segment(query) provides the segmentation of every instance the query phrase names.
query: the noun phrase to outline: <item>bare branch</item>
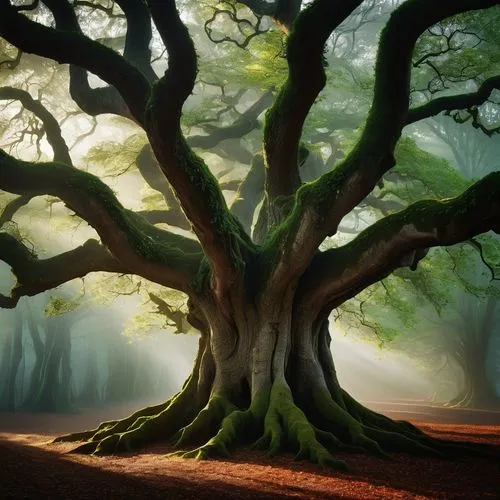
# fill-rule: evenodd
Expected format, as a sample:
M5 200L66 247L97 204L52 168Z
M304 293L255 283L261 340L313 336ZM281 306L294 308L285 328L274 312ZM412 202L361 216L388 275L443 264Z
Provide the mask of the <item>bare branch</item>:
M47 139L53 150L53 160L72 165L72 161L69 152L67 144L62 136L60 126L55 118L45 107L39 100L34 100L29 93L23 90L10 87L2 87L0 90L0 100L17 100L22 104L24 108L30 111L34 114L42 121L43 127L42 132L45 132ZM0 216L0 228L7 222L11 221L16 212L22 207L29 203L31 196L23 195L7 204Z
M10 87L0 87L0 100L17 100L22 104L24 108L35 114L42 122L47 139L53 150L54 153L53 160L71 165L72 163L67 144L62 136L60 126L55 118L39 100L35 100L27 91Z
M105 6L100 3L95 3L90 1L84 0L73 0L73 6L77 7L81 7L88 8L94 10L99 10L105 13L110 17L124 17L124 14L115 11L115 6L114 1L109 8Z
M500 75L486 79L475 92L437 98L423 105L409 110L406 120L406 126L420 120L436 115L444 111L449 111L461 109L466 109L485 103L494 89L500 89Z
M468 242L479 254L480 258L482 262L488 269L490 271L491 277L490 281L500 281L500 278L496 277L495 269L492 266L486 259L484 255L482 244L480 242L473 238L471 238Z
M73 8L64 0L48 0L44 3L50 8L56 20L57 29L50 28L32 21L16 11L9 0L0 0L0 35L8 41L23 51L54 59L60 63L69 63L87 69L101 78L119 91L134 118L138 123L142 123L144 111L150 90L149 83L142 73L114 51L90 39L81 33ZM101 89L100 95L109 100L112 90L108 89ZM86 78L86 73L77 75Z
M259 127L258 117L273 101L272 92L266 92L253 104L234 121L231 125L223 127L213 127L208 135L198 136L191 136L187 138L188 143L191 147L195 147L207 149L214 148L220 142L227 139L240 138Z
M150 299L157 307L157 312L167 318L167 325L176 327L175 333L182 333L186 319L186 315L180 310L174 308L170 305L163 299L152 293L148 293Z
M13 200L6 205L3 211L0 215L0 228L6 223L11 221L19 209L26 205L31 201L32 197L28 195L23 195Z
M238 10L235 4L230 2L223 1L218 2L227 8L213 7L213 15L204 24L204 29L206 34L210 41L216 44L227 42L232 43L242 49L246 49L249 44L255 37L267 32L268 29L262 27L262 15L254 13L256 20L254 25L249 19L238 17ZM222 36L215 39L214 30L211 25L221 16L225 16L238 27L239 34L244 38L240 40L231 36Z

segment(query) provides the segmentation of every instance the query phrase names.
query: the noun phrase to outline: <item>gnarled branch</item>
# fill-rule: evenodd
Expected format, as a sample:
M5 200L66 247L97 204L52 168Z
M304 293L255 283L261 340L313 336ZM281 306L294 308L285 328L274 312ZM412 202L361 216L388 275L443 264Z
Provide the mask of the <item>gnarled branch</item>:
M16 100L20 102L24 108L30 111L38 117L42 122L47 139L53 150L53 160L71 165L72 161L69 153L69 149L61 133L61 129L56 119L39 100L35 100L27 91L10 87L0 87L0 100Z
M5 206L0 216L0 228L8 222L10 222L19 209L26 205L31 201L32 197L28 195L22 195L11 201Z
M11 266L13 272L17 279L17 283L10 296L0 295L0 307L11 308L15 307L20 298L24 296L32 296L93 272L104 271L102 272L124 273L128 272L127 268L110 254L105 247L96 240L90 239L82 245L72 250L47 259L38 259L26 245L7 233L0 233L0 260Z
M146 119L146 126L151 144L160 167L166 176L174 190L185 214L190 221L212 266L215 288L219 290L222 285L229 286L234 280L242 264L241 253L241 242L250 243L248 236L230 213L215 178L208 169L201 158L197 157L188 145L180 129L180 117L183 104L193 89L197 72L197 61L194 46L187 29L181 20L173 0L149 0L148 4L155 23L167 49L169 58L169 66L164 76L155 84Z
M409 110L406 121L406 126L415 122L438 114L444 111L448 111L465 109L480 105L486 102L493 90L500 89L500 76L496 76L487 79L482 83L476 92L455 95L437 98L432 100L425 104Z
M208 149L213 148L218 145L221 141L229 139L240 138L257 128L259 125L257 118L273 101L272 92L266 92L253 104L244 112L230 125L223 127L213 127L208 135L203 135L191 136L187 138L188 144L193 147Z
M152 38L152 31L150 14L146 4L135 0L115 0L125 14L127 25L124 50L124 58L140 70L150 83L158 78L151 65L151 51L150 46Z
M9 0L0 0L0 35L8 41L23 51L54 59L60 63L68 63L90 71L114 87L119 91L132 115L138 123L142 123L143 115L150 90L149 83L142 73L118 54L112 50L86 37L81 31L73 9L65 0L48 0L44 3L50 8L56 21L56 29L50 28L30 20L20 13L11 5ZM100 94L112 93L113 89L101 89ZM86 73L75 75L79 77L86 77ZM110 105L108 111L113 112L114 106ZM108 100L109 95L100 96ZM105 104L112 104L106 100Z
M24 108L30 111L38 117L41 121L48 141L52 148L54 161L56 161L72 165L72 160L69 153L69 149L61 133L61 129L56 119L40 101L35 99L26 91L10 87L2 87L0 90L0 100L17 100L22 104ZM7 204L0 216L0 227L12 219L16 212L21 208L30 202L32 196L24 195L13 200Z
M310 307L326 307L333 309L370 285L382 279L399 267L406 266L414 268L420 259L424 257L429 247L453 245L490 230L500 233L500 172L494 172L477 182L459 196L442 201L424 200L415 203L401 211L385 217L362 232L351 242L339 248L335 248L319 254L315 257L310 268L303 277L301 283L301 293Z
M138 215L122 207L110 188L93 175L59 163L33 163L17 160L0 150L0 189L16 194L35 196L48 194L60 198L73 211L95 229L113 256L132 272L163 285L187 292L191 292L191 285L200 264L202 254L197 242L157 228Z
M323 56L324 46L332 31L362 2L358 0L351 0L343 2L333 2L329 0L317 0L299 14L287 42L287 58L289 70L287 81L282 87L272 108L267 112L264 139L264 148L267 171L266 191L271 200L279 196L291 196L301 184L298 168L298 149L304 121L312 105L325 84L326 80Z

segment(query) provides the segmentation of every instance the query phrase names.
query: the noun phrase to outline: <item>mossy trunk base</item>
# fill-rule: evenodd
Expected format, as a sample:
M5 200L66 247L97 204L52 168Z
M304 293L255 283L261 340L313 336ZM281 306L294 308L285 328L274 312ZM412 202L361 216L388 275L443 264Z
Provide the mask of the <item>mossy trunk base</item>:
M269 458L283 451L294 453L297 460L305 459L317 464L343 470L347 469L346 462L338 456L347 452L368 452L386 459L390 451L444 457L454 450L466 450L460 444L431 438L408 422L394 421L363 406L342 390L338 383L329 346L328 329L320 328L313 334L314 342L308 344L311 349L299 342L292 344L273 323L269 329L256 336L253 343L239 342L231 347L232 356L221 356L222 348L215 339L207 335L202 336L193 372L179 393L163 404L145 408L124 419L104 423L95 429L59 437L55 441L84 441L73 452L101 455L136 451L152 442L163 441L173 445L174 455L186 458L205 459L211 457L225 457L238 445L251 446L265 451ZM242 371L245 351L250 372Z

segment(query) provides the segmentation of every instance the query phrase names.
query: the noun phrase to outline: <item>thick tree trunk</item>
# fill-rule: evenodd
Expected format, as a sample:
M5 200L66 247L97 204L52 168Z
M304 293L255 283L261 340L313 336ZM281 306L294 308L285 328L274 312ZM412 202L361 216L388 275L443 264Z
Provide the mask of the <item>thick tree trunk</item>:
M487 352L471 349L467 355L467 360L463 367L464 379L464 385L459 393L448 405L454 407L466 407L480 409L491 409L500 407L500 399L493 388L492 383L487 374L486 360Z
M203 304L203 314L198 313L194 323L202 332L193 372L179 393L163 404L141 410L125 419L101 424L97 429L62 437L57 440L86 440L75 451L102 454L133 450L155 440L170 440L178 450L191 449L181 453L186 457L200 458L228 454L228 449L238 443L255 441L255 445L273 455L282 450L294 451L298 457L307 458L316 463L345 468L345 462L333 458L333 452L340 450L365 450L384 457L389 450L403 450L440 455L444 446L405 422L395 422L364 407L341 389L338 382L331 353L327 318L310 318L307 312L292 306L289 297L280 297L279 301L262 300L258 309L253 301L237 300L232 297L233 314L223 314L221 308L212 303ZM193 324L193 313L189 321Z

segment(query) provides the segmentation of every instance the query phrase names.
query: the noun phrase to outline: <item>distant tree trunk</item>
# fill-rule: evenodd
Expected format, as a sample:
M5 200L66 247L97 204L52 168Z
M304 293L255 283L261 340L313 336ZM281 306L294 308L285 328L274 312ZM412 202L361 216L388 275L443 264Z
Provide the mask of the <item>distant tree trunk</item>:
M53 318L48 318L47 324L46 337L44 348L44 358L42 364L38 386L38 390L30 406L31 411L42 411L51 412L66 411L71 408L70 402L68 398L71 379L71 372L68 366L63 367L64 362L64 358L69 359L69 353L66 353L70 346L70 333L65 318L57 317ZM68 377L68 380L61 380L62 375Z
M151 355L146 351L142 350L138 350L135 356L135 364L136 368L135 370L136 374L134 382L133 397L135 399L142 399L154 396L155 390L155 386L153 378L152 369L153 365Z
M23 356L22 338L23 330L23 322L22 313L19 307L15 311L15 315L14 328L7 332L7 336L4 343L4 352L2 358L2 386L0 390L0 408L7 411L15 411L17 404L17 396L16 391L19 366Z
M95 349L89 346L86 357L86 369L80 391L78 393L77 398L78 404L85 406L95 406L101 404L101 397L98 384L99 380L98 366L97 353Z
M122 339L117 339L118 341L109 346L108 353L108 373L105 391L105 400L108 402L121 402L129 400L133 398L134 387L134 383L136 375L136 367L133 362L133 353L129 345L122 342L118 342Z
M451 406L456 406L480 408L491 408L499 405L500 401L492 387L492 383L488 378L486 365L489 351L490 340L494 330L494 323L497 301L496 297L489 297L485 309L480 318L477 318L469 303L465 314L466 318L467 331L463 336L462 350L456 355L464 375L464 386L457 396L448 404Z
M3 382L0 386L0 409L4 410L7 409L7 398L8 386L7 382L10 376L10 363L12 355L13 332L11 328L4 328L2 342L2 354L0 362L0 380Z
M72 385L73 380L71 364L71 333L66 322L64 320L61 338L61 342L62 352L60 370L60 386L59 403L65 405L69 408L71 407L74 399Z
M27 395L26 395L22 406L27 409L32 408L38 392L41 378L41 374L44 358L45 345L40 336L39 326L35 320L31 311L30 311L28 307L26 312L27 318L28 330L32 340L35 357L35 362L31 372Z

